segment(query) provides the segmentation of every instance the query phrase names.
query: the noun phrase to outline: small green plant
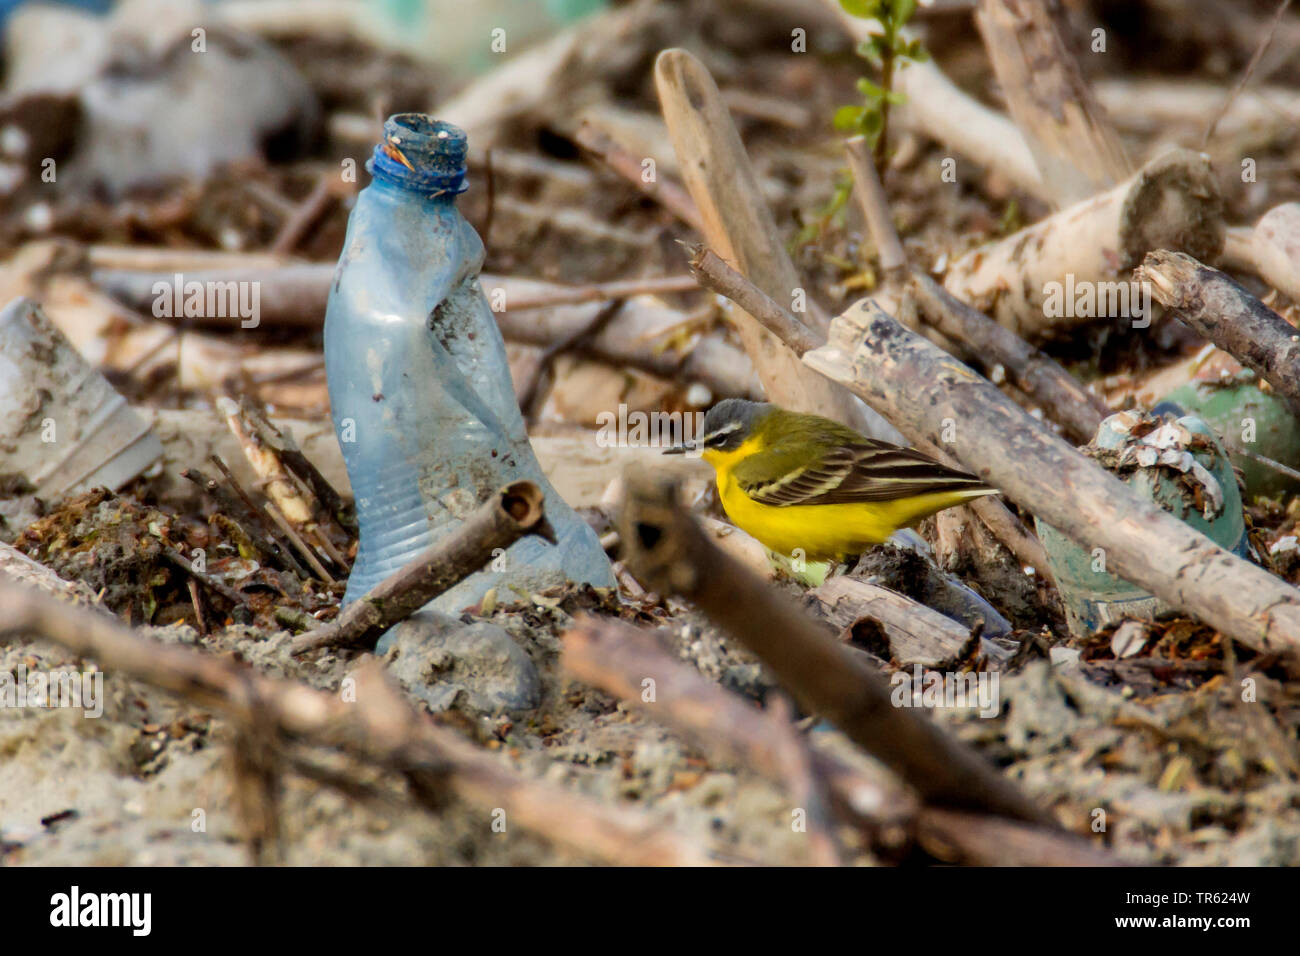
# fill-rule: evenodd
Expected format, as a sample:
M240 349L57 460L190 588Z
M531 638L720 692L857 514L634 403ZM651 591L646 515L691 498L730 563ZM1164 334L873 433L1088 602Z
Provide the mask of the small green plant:
M864 102L841 107L834 113L833 122L836 129L846 133L864 136L871 146L877 169L883 173L886 157L889 113L890 107L904 102L904 96L893 89L895 74L901 60L921 61L927 56L918 39L905 39L901 32L916 10L918 0L838 0L844 10L854 16L878 21L882 28L873 31L856 49L857 54L868 61L879 73L879 84L863 76L856 84ZM852 179L846 169L836 177L834 190L828 201L814 212L811 220L804 223L794 242L795 248L801 248L823 235L829 226L842 224L852 187Z
M918 0L840 0L841 7L852 16L879 21L881 28L870 33L867 39L858 45L856 52L878 71L880 79L879 85L866 77L858 79L857 86L864 103L844 106L834 114L834 125L839 131L863 135L871 145L877 167L882 173L886 155L889 113L891 106L900 105L906 98L893 89L895 73L901 59L920 61L926 56L919 40L904 38L903 29L916 10Z

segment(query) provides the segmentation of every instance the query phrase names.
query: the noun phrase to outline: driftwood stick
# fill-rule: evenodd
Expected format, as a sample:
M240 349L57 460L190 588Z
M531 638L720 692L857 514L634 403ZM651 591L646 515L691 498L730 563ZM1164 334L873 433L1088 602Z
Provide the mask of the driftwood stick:
M1289 404L1293 412L1300 415L1300 336L1295 327L1262 303L1229 277L1185 254L1160 250L1149 254L1135 273L1135 280L1149 282L1158 301L1170 308L1190 327L1263 377Z
M626 365L666 378L702 382L718 396L758 397L751 360L741 349L712 337L704 337L685 355L660 350L642 338L646 333L681 320L679 313L663 307L659 316L633 298L619 321L576 351L584 357L619 366ZM527 300L548 296L566 297L574 293L571 287L488 274L480 276L481 285L490 302L501 301L494 316L505 340L544 348L588 324L594 301L543 308ZM261 264L248 267L233 267L226 271L213 267L203 272L184 273L184 280L254 282L261 291L261 319L263 324L291 323L321 325L334 269L331 265L306 264L287 266ZM94 281L124 304L148 314L156 297L152 291L156 282L173 283L175 274L127 269L100 269L91 274ZM239 328L237 323L221 319L224 328Z
M693 745L727 763L749 768L793 790L802 787L802 800L793 806L806 811L812 844L809 858L821 865L838 865L829 801L816 766L822 759L795 730L786 717L760 711L662 650L651 634L617 620L584 616L564 636L563 667L577 678L627 702L646 715L687 737ZM842 784L855 774L854 793L869 785L877 789L870 802L883 810L884 821L871 821L872 825L898 825L902 820L896 809L908 803L905 791L874 783L842 765L838 779ZM654 698L648 701L644 692L646 679L654 682Z
M998 817L938 808L927 808L918 821L918 840L932 855L952 862L1001 866L1050 866L1091 867L1125 865L1111 854L1071 835L1058 831L1031 827Z
M1186 76L1140 79L1131 74L1095 80L1094 91L1120 128L1147 135L1163 132L1167 136L1175 126L1191 135L1225 100L1225 88L1218 82L1192 79ZM1277 83L1244 90L1234 98L1228 111L1219 122L1218 130L1222 135L1221 142L1230 143L1243 135L1250 136L1252 142L1269 142L1281 131L1294 125L1291 119L1300 109L1300 91ZM1235 151L1240 147L1225 145L1224 149Z
M845 575L836 575L808 593L819 602L828 621L840 629L841 641L852 637L852 628L865 618L880 626L888 646L888 656L900 664L919 663L926 667L941 668L957 663L972 639L971 629L943 614L902 594L884 587Z
M1106 190L1128 176L1131 171L1118 135L1105 112L1091 92L1068 41L1068 29L1059 1L979 0L975 20L1014 121L1024 135L1040 172L1060 206L1080 201Z
M1124 314L1134 319L1141 314L1140 290L1129 284L1129 273L1152 249L1171 248L1212 260L1222 248L1224 228L1222 202L1206 156L1177 148L1153 160L1132 177L1111 190L1071 206L1008 237L973 249L951 265L943 283L949 292L1031 341L1080 324ZM1093 292L1090 300L1076 294Z
M104 671L138 679L225 714L237 727L248 728L283 745L303 744L333 748L413 779L442 784L453 794L479 807L505 809L509 821L588 857L622 865L702 865L714 860L683 836L639 814L606 805L566 789L524 778L455 733L434 725L403 698L377 661L364 661L353 674L357 682L355 700L290 681L268 678L236 661L144 638L109 617L69 605L27 587L0 582L0 636L29 634L46 639L98 663ZM434 811L437 787L411 787L412 799Z
M640 473L628 473L621 532L625 560L643 582L661 593L678 595L689 600L756 654L805 708L828 719L908 782L928 801L947 806L997 813L1021 820L1051 825L1045 814L981 758L928 719L891 704L891 693L882 678L826 629L812 622L792 603L715 546L679 502L676 483Z
M686 184L700 212L706 241L724 260L732 262L762 290L778 301L792 301L802 284L782 243L770 210L761 196L756 176L716 84L704 64L682 49L661 51L655 63L655 81L662 108ZM739 335L771 400L793 410L823 414L869 433L872 423L852 397L832 383L817 381L789 350L754 318L737 309L734 314ZM814 330L825 332L825 319L806 296Z
M295 481L286 468L279 451L283 444L282 437L275 434L263 415L246 400L238 402L223 395L217 402L218 411L225 416L227 425L237 440L247 460L259 479L258 485L270 502L274 504L295 529L300 530L311 526L316 517L317 504L314 494L300 481Z
M560 286L531 294L525 294L506 299L504 311L514 311L593 302L607 302L644 294L659 295L695 291L698 287L691 275L645 277L579 286Z
M104 271L108 274L140 272L158 273L164 276L177 272L236 271L255 269L270 269L289 264L292 260L282 256L261 252L244 252L173 248L165 246L91 244L84 247L87 266L93 271ZM374 138L368 135L367 142Z
M505 549L526 534L537 534L554 541L543 511L543 496L539 488L528 480L506 484L470 514L453 532L430 547L342 610L335 621L298 637L291 648L295 654L324 647L372 648L385 630L415 612L427 602L487 564L496 549Z
M1086 388L1056 361L1011 331L955 297L920 268L911 269L912 287L924 319L949 337L966 345L986 363L1002 365L1013 384L1041 406L1051 419L1061 424L1072 437L1081 442L1092 440L1102 419L1110 413L1103 399Z
M240 283L257 290L257 325L248 328L279 326L318 328L322 326L334 267L324 264L292 262L287 264L220 267L179 273L182 283ZM91 275L92 281L119 301L147 315L152 315L159 296L154 290L161 282L171 296L179 274L116 269L95 269ZM173 316L159 320L178 325L215 327L232 331L247 331L239 317L202 315L191 317ZM253 258L251 262L260 263L264 260Z
M693 277L699 284L737 304L766 329L777 337L798 356L824 343L824 337L811 329L705 246L687 246L690 253L689 262Z
M988 364L1002 364L1013 381L1081 441L1090 441L1107 410L1101 399L1086 390L1056 362L974 308L955 298L920 268L911 267L912 289L923 318L948 339L962 344ZM908 271L908 263L891 216L887 197L873 163L868 160L863 143L850 139L847 149L860 203L881 258L882 270L896 282Z
M845 146L855 183L855 192L868 223L869 230L875 243L883 277L890 284L899 284L905 276L908 261L893 221L887 197L877 169L868 152L866 141L861 135L849 139Z
M341 530L355 532L355 526L350 529L343 528L339 515L345 509L342 497L318 468L300 449L289 433L274 424L261 408L255 406L245 398L240 399L238 409L238 416L241 427L268 454L278 459L281 468L309 501L313 496L325 510L325 518L337 524ZM259 475L263 474L252 457L246 453L249 463ZM332 552L327 534L321 533L327 549ZM232 431L239 440L241 432L232 427ZM241 448L246 443L241 439Z
M1220 260L1220 265L1252 271L1295 303L1300 303L1300 202L1290 202L1275 207L1261 217L1253 229L1236 227L1227 229L1224 252Z
M1294 654L1300 650L1300 593L1270 573L1231 554L1131 489L1058 437L986 381L864 299L835 320L829 345L804 355L805 363L849 386L893 420L929 435L939 435L947 423L955 455L966 467L1086 548L1103 548L1108 569L1258 651Z

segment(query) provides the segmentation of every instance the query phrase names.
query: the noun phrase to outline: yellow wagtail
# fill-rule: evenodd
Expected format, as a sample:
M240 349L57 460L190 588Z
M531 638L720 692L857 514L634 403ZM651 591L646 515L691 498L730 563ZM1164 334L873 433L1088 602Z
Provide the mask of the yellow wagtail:
M706 414L699 439L665 450L668 455L698 448L715 471L721 503L730 520L773 551L789 556L801 548L805 559L842 561L886 540L898 529L912 526L925 517L972 498L999 493L974 476L943 465L918 452L868 438L839 423L820 416L790 412L772 404L726 398Z

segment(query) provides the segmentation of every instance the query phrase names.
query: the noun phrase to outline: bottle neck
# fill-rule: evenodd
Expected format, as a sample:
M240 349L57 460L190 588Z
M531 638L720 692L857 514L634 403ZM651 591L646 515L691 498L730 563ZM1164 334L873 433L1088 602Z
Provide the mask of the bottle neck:
M423 114L410 113L393 115L385 123L383 140L376 146L367 166L375 181L427 199L446 197L450 199L466 190L466 162L467 144L464 132L453 125L437 121Z

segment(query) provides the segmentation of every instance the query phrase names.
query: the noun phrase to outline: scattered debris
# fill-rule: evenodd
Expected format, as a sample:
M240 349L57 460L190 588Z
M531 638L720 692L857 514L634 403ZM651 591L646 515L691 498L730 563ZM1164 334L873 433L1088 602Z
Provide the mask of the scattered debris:
M914 53L888 79L854 52L878 27L835 0L662 0L518 5L503 52L459 42L505 9L492 2L431 32L428 15L456 4L120 2L108 16L30 3L9 14L0 120L0 387L0 577L0 862L56 865L377 864L1295 864L1300 861L1300 427L1292 410L1299 184L1294 11L1271 22L1277 4L1076 3L1008 19L1013 2L922 4L894 38ZM347 475L321 354L325 311L385 115L423 113L469 129L462 214L481 238L449 284L506 343L493 400L519 398L538 469L612 566L607 586L484 586L436 614L389 601L362 646L334 642L369 484L398 466ZM831 413L886 440L909 440L999 486L1003 495L942 513L845 569L776 556L725 520L707 464L660 451L732 395ZM887 130L845 146L831 120L863 78L891 105ZM17 694L52 676L82 681L81 707L17 705ZM1073 58L1080 15L1106 32L1105 74ZM663 470L680 490L647 512L649 472ZM439 488L464 517L481 502L457 497L477 477ZM373 335L351 348L363 386ZM1276 31L1270 55L1250 77L1261 36ZM443 376L415 376L424 407Z

